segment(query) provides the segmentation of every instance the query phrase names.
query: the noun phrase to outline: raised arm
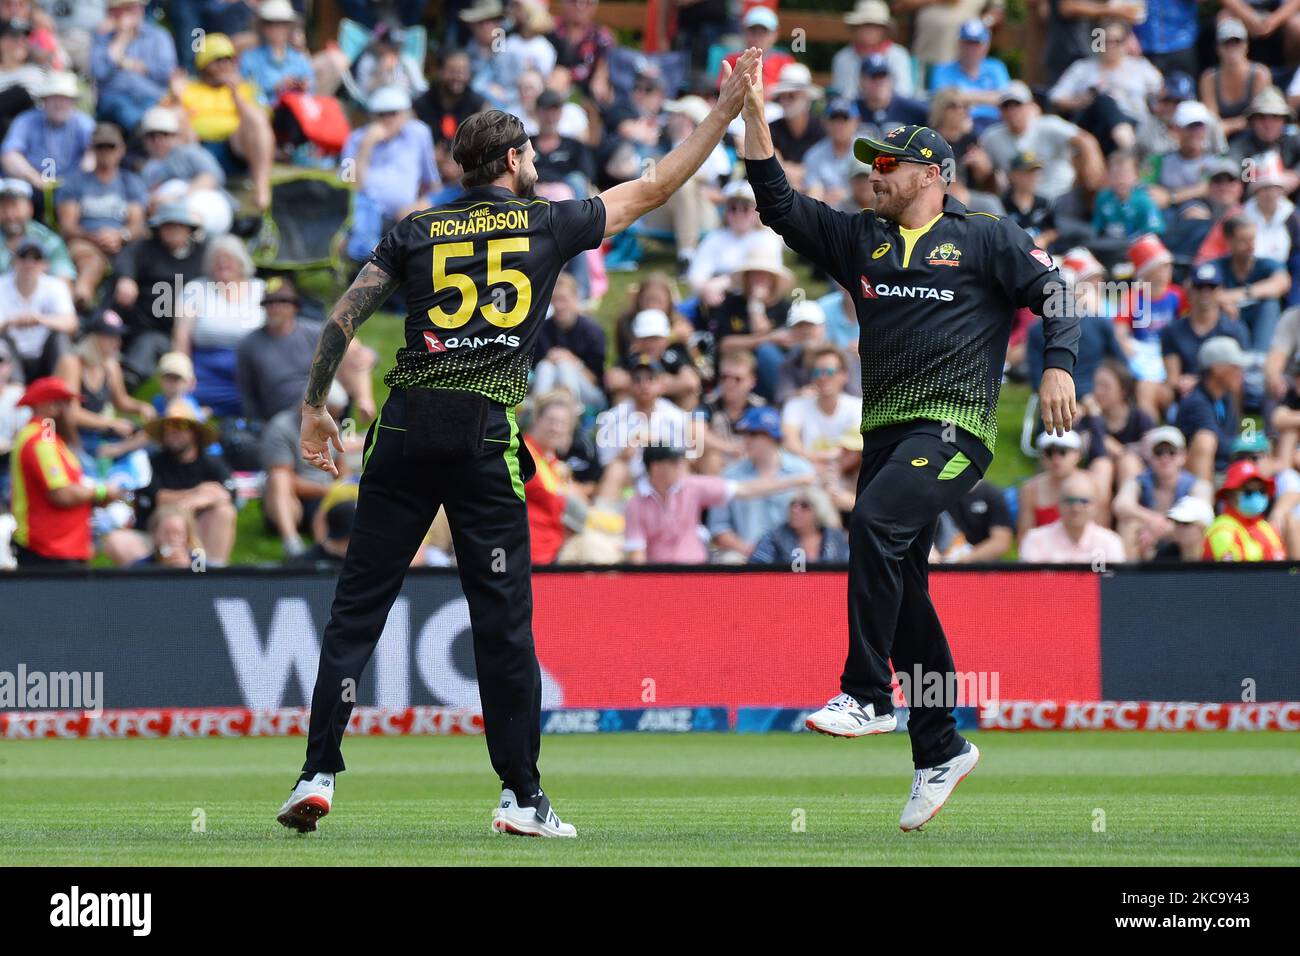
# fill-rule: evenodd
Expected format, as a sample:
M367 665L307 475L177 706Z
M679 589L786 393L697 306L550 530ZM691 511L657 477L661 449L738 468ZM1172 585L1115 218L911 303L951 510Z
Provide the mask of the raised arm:
M761 53L757 48L749 48L742 53L733 70L724 62L724 79L715 107L687 139L637 179L622 183L600 194L606 210L605 237L621 232L648 212L663 205L683 185L691 178L722 139L730 122L738 115L749 85L754 79Z
M397 286L397 280L371 261L366 263L334 308L322 328L310 372L301 414L300 450L303 458L314 466L337 477L338 473L330 451L331 444L340 454L344 451L338 429L325 407L327 395L339 367L358 328L378 309Z

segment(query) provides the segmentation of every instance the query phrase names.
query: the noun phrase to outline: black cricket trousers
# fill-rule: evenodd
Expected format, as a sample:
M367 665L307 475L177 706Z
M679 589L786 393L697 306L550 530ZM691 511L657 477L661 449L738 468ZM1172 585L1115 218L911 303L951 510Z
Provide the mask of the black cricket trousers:
M405 457L403 446L408 410L405 389L394 389L367 435L354 525L324 635L312 703L304 773L343 771L341 743L355 700L355 689L373 652L411 560L442 504L446 509L471 622L476 669L490 759L503 784L525 799L539 789L541 679L533 642L530 539L523 485L536 469L516 426L513 410L492 403L482 453L435 464Z
M928 592L928 561L938 517L978 483L979 471L957 447L935 435L917 431L893 444L864 453L850 525L849 614L849 648L840 688L863 704L873 704L877 715L892 713L891 667L911 680L919 663L923 675L941 674L946 688L955 668L947 640ZM966 742L957 732L950 699L941 706L926 706L917 687L909 706L908 726L916 769L935 767L960 753Z

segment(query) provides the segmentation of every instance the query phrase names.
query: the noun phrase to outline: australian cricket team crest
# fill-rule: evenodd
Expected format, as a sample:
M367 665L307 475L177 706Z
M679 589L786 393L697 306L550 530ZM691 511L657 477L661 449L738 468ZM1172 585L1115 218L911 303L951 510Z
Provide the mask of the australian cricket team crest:
M931 250L926 260L928 265L937 266L958 266L960 263L962 251L951 242L944 242Z

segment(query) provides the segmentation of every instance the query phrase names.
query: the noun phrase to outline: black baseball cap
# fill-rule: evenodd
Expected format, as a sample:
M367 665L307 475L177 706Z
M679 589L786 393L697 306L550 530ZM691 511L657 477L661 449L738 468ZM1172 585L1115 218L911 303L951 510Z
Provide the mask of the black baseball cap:
M679 447L668 445L651 445L643 450L643 464L647 467L655 462L664 461L675 461L684 457L686 451Z
M907 125L894 128L887 133L881 141L862 136L855 140L853 150L855 158L868 165L872 165L877 155L892 155L908 161L938 165L946 180L954 165L954 154L951 147L944 138L931 128L924 126Z
M639 371L645 371L657 375L665 371L664 366L658 361L642 354L636 354L629 357L625 364L626 369L633 374Z

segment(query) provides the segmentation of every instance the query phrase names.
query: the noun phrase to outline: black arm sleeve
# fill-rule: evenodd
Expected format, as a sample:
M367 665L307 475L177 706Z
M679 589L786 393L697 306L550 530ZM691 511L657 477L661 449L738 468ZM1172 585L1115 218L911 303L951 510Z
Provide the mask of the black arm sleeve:
M1009 219L1000 219L996 225L992 253L988 258L992 281L1000 286L1015 308L1028 308L1043 318L1043 368L1058 368L1072 374L1077 355L1080 337L1079 322L1074 310L1064 306L1071 301L1064 281L1048 253L1036 247L1026 232Z
M584 200L560 201L550 203L550 224L561 255L566 262L583 251L599 247L603 240L606 221L606 210L603 200L598 197Z
M392 278L400 283L404 278L405 249L408 245L403 241L410 224L409 216L397 224L383 236L372 252L370 260Z
M857 282L854 265L854 257L859 245L856 239L863 217L838 211L821 202L808 198L792 189L778 160L773 157L766 159L745 159L747 176L754 190L761 221L781 236L789 247L798 254L820 265L843 287L853 290Z

